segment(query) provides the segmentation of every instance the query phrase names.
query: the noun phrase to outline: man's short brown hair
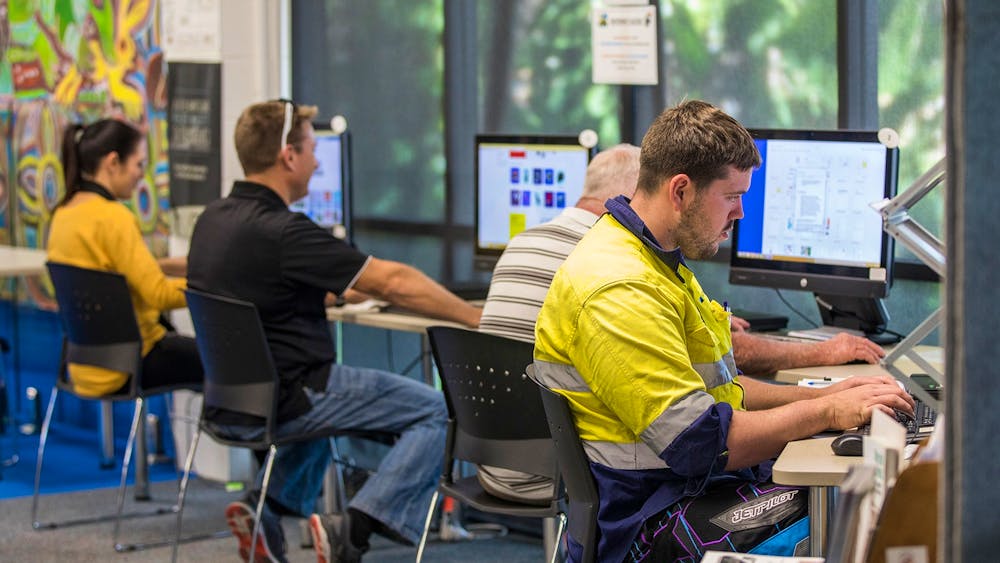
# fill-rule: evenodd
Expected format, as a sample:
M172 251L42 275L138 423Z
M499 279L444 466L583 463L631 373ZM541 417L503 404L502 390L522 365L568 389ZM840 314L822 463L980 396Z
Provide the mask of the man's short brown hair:
M761 158L751 135L739 122L721 110L704 101L690 100L663 111L650 127L643 139L641 147L638 189L650 193L655 193L663 182L678 174L686 174L700 191L714 180L725 178L728 174L728 167L732 166L741 172L760 166Z
M279 140L284 126L287 101L276 100L250 105L240 115L235 128L234 137L236 152L245 174L259 173L275 165L284 140ZM311 121L317 113L316 106L294 105L292 125L287 138L287 143L298 148L302 140L303 132L302 123Z

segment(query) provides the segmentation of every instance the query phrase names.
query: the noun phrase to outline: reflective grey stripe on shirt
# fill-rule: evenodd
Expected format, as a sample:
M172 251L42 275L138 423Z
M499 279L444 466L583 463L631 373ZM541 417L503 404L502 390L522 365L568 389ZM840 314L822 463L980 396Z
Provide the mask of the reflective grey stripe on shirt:
M551 389L558 389L573 392L589 392L590 388L582 379L577 370L571 365L543 361L535 359L534 364L534 377L537 382Z
M592 442L584 440L584 446L590 458L594 461L610 467L625 469L661 468L666 466L664 461L657 456L663 450L707 410L715 404L715 398L703 391L695 391L682 398L666 409L640 434L641 442L633 443ZM576 369L571 365L535 360L533 367L528 373L537 381L548 388L579 392L590 392L590 388L583 381Z
M713 389L719 386L732 382L738 373L731 349L720 360L710 363L692 363L692 367L701 377L707 389Z
M707 410L715 404L715 399L707 393L702 391L695 391L673 404L657 417L640 435L644 442L658 453L662 452L684 431Z
M618 443L602 441L592 441L582 440L584 449L590 460L610 468L630 470L649 469L663 469L669 466L660 458L644 442L626 443Z

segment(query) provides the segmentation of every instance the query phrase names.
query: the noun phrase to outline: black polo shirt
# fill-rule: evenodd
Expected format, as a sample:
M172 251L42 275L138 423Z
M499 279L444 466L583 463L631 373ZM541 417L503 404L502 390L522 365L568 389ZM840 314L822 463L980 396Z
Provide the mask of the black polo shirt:
M302 389L306 386L319 390L325 388L330 368L335 359L335 349L325 312L324 299L327 292L342 293L351 286L370 258L322 229L303 214L289 211L283 200L268 187L239 180L228 197L212 202L199 217L192 236L188 258L188 284L190 288L253 302L258 309L280 380L278 419L285 422L306 412L312 407ZM211 419L221 423L252 423L247 419L215 413Z

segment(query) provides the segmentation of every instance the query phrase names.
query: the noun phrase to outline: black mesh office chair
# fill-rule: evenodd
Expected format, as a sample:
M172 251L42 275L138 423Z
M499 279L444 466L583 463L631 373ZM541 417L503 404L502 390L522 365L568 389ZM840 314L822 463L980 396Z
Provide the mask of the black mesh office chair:
M52 389L40 435L35 475L32 509L32 524L35 529L48 529L115 519L113 539L116 551L128 551L169 544L172 540L130 544L120 544L119 539L122 518L172 513L177 507L162 507L149 512L123 513L127 477L140 423L145 413L145 401L147 397L191 386L180 385L143 389L141 385L142 343L125 278L119 274L48 262L47 267L53 284L64 336L61 362L56 382ZM134 402L134 412L123 458L116 513L56 522L42 522L38 517L40 485L46 443L57 398L62 390L85 400ZM67 363L83 364L123 372L129 374L129 387L123 392L94 398L78 395L68 378Z
M556 451L560 471L566 490L569 507L568 527L570 536L583 547L581 563L591 563L595 561L597 536L597 515L599 500L595 482L572 416L567 399L563 396L539 384L541 398ZM528 366L528 375L532 376L533 366Z
M276 434L278 376L256 307L248 302L188 289L187 300L205 373L203 409L198 431L191 443L188 451L178 499L176 534L180 536L185 496L196 450L202 432L224 445L267 451L261 492L256 509L257 514L261 513L269 484L271 470L278 446L322 437L353 436L390 444L399 436L392 433L343 429L326 429L321 431L280 437ZM263 431L259 439L251 440L232 435L205 418L204 413L207 408L215 408L259 418ZM260 523L257 518L250 545L256 545ZM343 495L343 481L338 470L339 494ZM334 462L339 462L333 440ZM177 559L177 547L175 543L173 559Z
M429 327L428 334L442 383L449 415L444 468L430 507L418 551L417 562L421 561L433 512L439 494L450 496L481 511L516 516L559 519L554 545L546 546L555 561L566 518L560 507L562 489L553 445L537 385L525 376L525 367L532 362L533 345L488 334L448 327ZM490 495L481 486L476 476L455 478L455 464L462 461L524 472L551 478L554 483L553 495L546 506L517 503Z

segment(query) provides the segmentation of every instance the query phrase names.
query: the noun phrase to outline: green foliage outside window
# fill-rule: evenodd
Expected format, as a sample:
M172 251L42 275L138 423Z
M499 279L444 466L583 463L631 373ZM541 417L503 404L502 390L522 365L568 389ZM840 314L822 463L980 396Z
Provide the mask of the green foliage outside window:
M354 134L355 211L360 217L435 222L445 221L444 94L444 0L325 0L314 16L325 20L324 50L306 55L324 58L324 72L292 77L295 90L312 92L322 111L347 115ZM721 106L750 127L836 128L838 108L836 3L832 0L741 0L719 1L661 0L661 64L665 75L663 107L685 99L702 98ZM479 119L469 130L516 133L572 133L588 127L598 131L603 147L619 142L621 112L618 87L591 83L590 2L578 0L507 0L476 2L476 48ZM905 188L943 155L944 68L943 17L940 2L921 0L879 0L878 125L895 128L901 135L900 189ZM941 234L943 194L938 193L913 211L932 232ZM468 218L451 218L456 224L468 224Z

